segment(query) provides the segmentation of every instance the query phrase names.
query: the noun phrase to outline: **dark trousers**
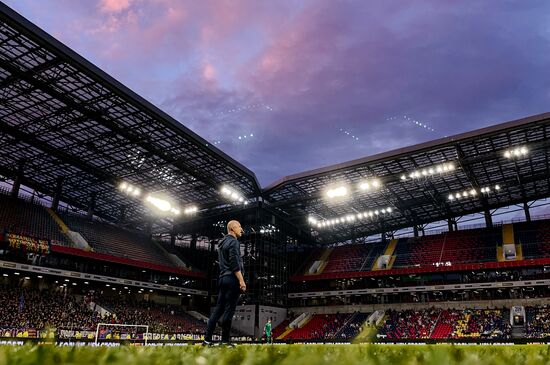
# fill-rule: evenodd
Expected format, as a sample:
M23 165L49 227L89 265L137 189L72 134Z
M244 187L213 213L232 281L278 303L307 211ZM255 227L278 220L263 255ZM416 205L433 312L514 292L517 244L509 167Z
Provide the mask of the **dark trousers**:
M240 293L240 289L238 281L235 275L231 274L232 275L225 275L218 279L219 292L218 295L217 304L208 321L205 339L207 341L211 341L217 323L221 318L222 336L222 342L229 342L230 338L230 333L232 320Z

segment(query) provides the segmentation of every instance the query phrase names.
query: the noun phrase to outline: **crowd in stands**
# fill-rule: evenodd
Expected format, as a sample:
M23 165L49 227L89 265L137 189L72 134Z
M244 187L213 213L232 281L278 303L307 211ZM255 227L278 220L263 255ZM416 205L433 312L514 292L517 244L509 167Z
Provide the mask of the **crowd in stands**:
M176 306L162 305L149 301L132 301L116 299L112 299L98 298L97 303L113 313L113 314L102 319L107 323L134 324L149 325L149 332L168 333L204 333L206 328L205 323L200 321L186 313Z
M2 286L0 289L0 328L4 330L7 329L37 329L56 328L71 329L76 328L88 330L95 329L95 319L92 311L74 297L70 295L66 295L60 291L56 291L42 290Z
M384 336L389 339L425 339L430 338L431 333L434 328L441 311L440 309L433 308L426 310L405 310L401 311L389 310L387 314L387 319L383 325L379 332L381 336Z
M541 338L550 337L550 306L547 305L539 307L526 307L526 312L527 322L525 328L525 336L528 338Z
M172 333L203 334L205 330L205 324L175 306L161 305L150 301L134 302L126 301L120 298L114 299L99 298L95 293L89 293L84 296L76 296L69 294L66 290L26 288L10 286L0 286L0 330L41 330L50 329L58 331L65 330L94 331L98 323L149 325L149 332ZM99 315L94 309L93 302L107 310L110 314Z
M467 309L462 311L463 318L459 319L454 333L452 333L451 338L463 338L467 337L474 338L495 338L504 339L511 338L511 327L508 321L506 325L502 311L498 309Z

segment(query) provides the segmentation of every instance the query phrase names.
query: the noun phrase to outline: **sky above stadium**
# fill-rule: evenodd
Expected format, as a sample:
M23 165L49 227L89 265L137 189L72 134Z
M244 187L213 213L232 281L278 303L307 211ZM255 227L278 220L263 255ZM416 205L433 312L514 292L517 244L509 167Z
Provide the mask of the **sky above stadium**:
M6 0L8 5L136 92L255 172L263 187L287 175L370 155L550 110L550 1L343 1L321 0L309 1L99 0Z

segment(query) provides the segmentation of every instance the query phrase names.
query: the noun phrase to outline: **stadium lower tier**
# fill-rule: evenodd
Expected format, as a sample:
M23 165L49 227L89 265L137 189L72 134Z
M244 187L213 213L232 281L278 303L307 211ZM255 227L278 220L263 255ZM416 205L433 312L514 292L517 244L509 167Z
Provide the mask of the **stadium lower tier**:
M550 307L543 306L535 307L524 307L526 316L524 320L513 326L511 322L510 309L439 309L435 308L425 309L388 310L378 317L370 314L357 312L352 314L307 314L299 324L292 320L289 325L298 327L294 329L287 327L286 335L279 339L286 341L328 341L332 340L337 341L354 339L364 328L376 329L376 339L381 340L399 341L416 340L504 340L528 338L533 339L550 338ZM375 320L371 321L374 316Z
M117 328L113 326L100 326L99 339L121 339L121 333L130 334L134 339L145 334L147 325L151 336L161 336L157 339L173 339L202 339L206 329L206 324L182 310L179 305L164 305L144 300L138 301L125 298L120 295L106 297L101 290L91 290L83 295L70 295L63 285L55 289L42 289L1 285L0 290L0 337L60 337L81 336L85 339L94 339L98 324L109 324L139 325L144 327L138 328ZM234 331L233 336L245 337L241 332Z

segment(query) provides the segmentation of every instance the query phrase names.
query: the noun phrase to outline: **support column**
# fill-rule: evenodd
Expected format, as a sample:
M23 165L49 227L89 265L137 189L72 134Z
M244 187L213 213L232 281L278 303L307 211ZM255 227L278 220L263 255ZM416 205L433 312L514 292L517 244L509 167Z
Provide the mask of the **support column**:
M58 177L56 180L56 186L53 197L51 205L51 209L54 211L57 211L59 206L59 202L61 198L63 185L64 179L64 177Z
M175 246L176 240L176 230L175 226L173 226L170 235L170 242L171 246Z
M487 228L491 228L493 227L493 223L491 214L489 210L487 209L485 209L484 212L485 221L486 225Z
M386 233L384 230L381 234L381 241L384 242L386 241Z
M94 215L95 205L96 204L97 192L92 192L90 196L88 204L87 219L92 219L93 215Z
M193 250L197 249L196 248L198 236L199 235L195 233L193 234L192 235L192 236L190 244L190 248Z
M523 207L525 214L526 220L527 222L531 222L531 218L529 206L526 202L523 203Z
M454 230L453 220L450 218L447 220L448 224L448 230L449 232L453 232Z
M417 238L419 237L419 233L418 226L416 225L413 226L414 237Z
M18 164L18 167L17 174L14 179L12 187L11 196L16 198L20 195L19 194L21 183L24 177L24 166L26 162L25 160L20 160Z

